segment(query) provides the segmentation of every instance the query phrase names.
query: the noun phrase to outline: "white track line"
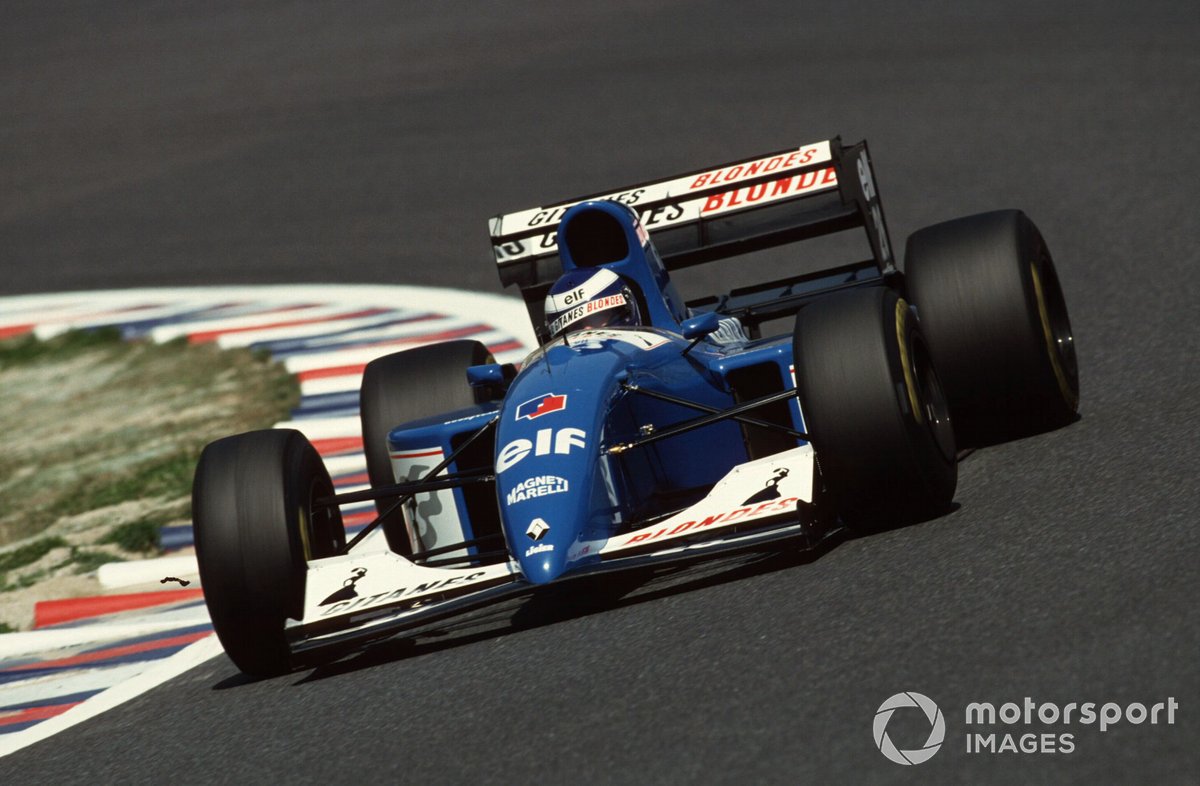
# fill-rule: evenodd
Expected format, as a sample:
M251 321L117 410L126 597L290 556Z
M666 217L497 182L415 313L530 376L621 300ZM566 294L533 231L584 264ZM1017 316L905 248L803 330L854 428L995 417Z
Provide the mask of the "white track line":
M340 367L358 364L365 364L376 358L402 350L437 343L445 339L430 338L423 334L409 336L402 336L389 343L382 343L359 347L352 347L294 355L287 358L285 364L289 372L296 374L333 367ZM485 344L500 342L509 337L508 332L497 330L489 330L472 334L466 338L480 341ZM446 324L444 330L438 330L439 333L465 327L471 324L479 324L478 321L457 320L458 324Z
M84 329L124 322L133 322L145 319L161 318L177 314L181 309L181 303L168 306L159 306L148 302L128 308L108 311L92 311L62 316L56 319L37 319L38 324L33 331L34 337L45 341L74 329Z
M0 658L13 658L99 642L131 639L163 631L185 627L187 623L174 618L166 619L149 619L136 623L114 623L65 628L56 628L13 633L0 637ZM192 615L196 618L192 624L205 624L209 618L206 611L202 609ZM5 693L4 698L5 704L21 703L13 700Z
M342 305L336 312L309 322L272 327L268 326L236 332L223 333L216 338L217 345L223 349L245 347L258 343L294 339L315 338L336 332L375 324L385 317L401 318L404 312L386 311L365 316L350 316L366 310ZM279 320L285 323L289 320Z
M237 330L256 329L268 324L291 321L324 319L343 311L342 305L323 305L311 303L285 302L274 304L263 303L261 309L252 313L232 316L211 320L164 325L153 328L150 332L151 339L161 343L194 334Z
M192 556L177 556L106 563L98 567L97 577L101 586L107 589L112 589L159 582L166 577L174 577L197 581L199 573L196 558Z
M80 672L70 671L59 673L35 675L14 685L7 686L3 696L4 706L14 706L36 702L53 702L57 699L80 693L105 690L134 677L146 670L146 662L134 662ZM13 735L18 732L6 732ZM0 735L0 740L4 739L4 735Z
M331 476L334 476L366 471L366 463L365 456L361 451L338 456L324 457L324 461Z
M352 416L332 417L282 421L274 424L273 428L288 429L295 429L301 431L309 439L313 441L324 439L344 437L356 437L361 435L361 421L359 415Z
M40 741L122 704L222 653L223 649L215 635L210 635L198 640L139 674L112 687L60 715L53 717L21 731L0 737L0 758Z

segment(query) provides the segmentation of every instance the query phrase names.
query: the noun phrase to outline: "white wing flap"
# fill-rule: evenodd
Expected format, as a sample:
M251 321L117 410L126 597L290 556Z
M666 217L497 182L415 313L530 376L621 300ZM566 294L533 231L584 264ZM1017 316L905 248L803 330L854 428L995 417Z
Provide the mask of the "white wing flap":
M570 207L587 200L610 199L627 204L638 212L642 223L651 233L675 226L836 188L838 184L836 173L831 165L832 159L831 143L827 140L794 149L665 180L559 204L519 211L492 219L490 229L496 260L501 265L556 253L556 226Z
M601 554L608 555L645 546L717 531L750 522L785 516L795 516L799 502L812 502L815 465L813 448L807 445L738 466L716 484L710 493L697 504L663 521L611 539L600 550Z

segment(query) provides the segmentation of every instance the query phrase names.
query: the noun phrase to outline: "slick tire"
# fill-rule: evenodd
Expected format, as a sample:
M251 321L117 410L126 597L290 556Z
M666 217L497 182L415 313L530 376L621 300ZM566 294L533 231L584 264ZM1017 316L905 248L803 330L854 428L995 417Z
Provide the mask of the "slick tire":
M815 449L820 475L841 519L854 531L867 532L935 517L948 509L958 481L954 437L943 395L915 314L893 290L882 286L848 291L815 300L797 314L793 343L796 376L805 423Z
M210 443L202 452L194 477L192 498L196 551L204 594L217 636L237 668L254 677L269 677L289 672L293 666L285 633L285 620L302 618L308 560L337 555L346 539L338 507L315 508L314 501L333 494L333 485L321 459L309 441L298 431L280 429L249 432Z
M918 310L924 333L947 396L960 446L977 446L1010 440L1062 426L1075 419L1079 398L1079 383L1073 335L1062 290L1049 252L1039 230L1022 211L1010 210L972 215L925 228L908 237L905 258L906 292Z
M388 432L402 423L473 405L484 398L467 383L466 368L492 362L492 357L485 345L477 341L459 340L421 347L377 358L366 366L360 389L360 410L368 475L372 489L395 484L387 442ZM395 497L376 501L378 513L386 515L382 522L389 546L395 552L407 556L413 553L400 508L394 507Z

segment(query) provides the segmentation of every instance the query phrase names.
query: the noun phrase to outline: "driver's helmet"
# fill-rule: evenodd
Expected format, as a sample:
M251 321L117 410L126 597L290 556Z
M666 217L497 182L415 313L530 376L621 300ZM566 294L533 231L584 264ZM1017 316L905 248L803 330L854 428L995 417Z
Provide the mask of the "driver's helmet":
M545 301L545 313L548 332L553 339L568 332L589 328L641 325L640 313L630 286L617 274L606 268L575 269L564 274L550 288Z

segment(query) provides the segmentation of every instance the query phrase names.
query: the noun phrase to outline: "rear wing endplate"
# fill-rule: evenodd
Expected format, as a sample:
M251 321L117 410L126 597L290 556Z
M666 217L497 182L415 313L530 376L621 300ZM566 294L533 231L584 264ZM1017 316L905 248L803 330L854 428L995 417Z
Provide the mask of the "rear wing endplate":
M563 202L494 217L490 222L491 243L503 285L518 284L527 300L539 296L562 272L556 241L556 229L564 213L575 204L589 200L614 199L635 209L669 271L843 230L865 227L874 261L882 275L895 271L891 245L865 140L846 147L836 138L691 172L665 180L644 183Z

